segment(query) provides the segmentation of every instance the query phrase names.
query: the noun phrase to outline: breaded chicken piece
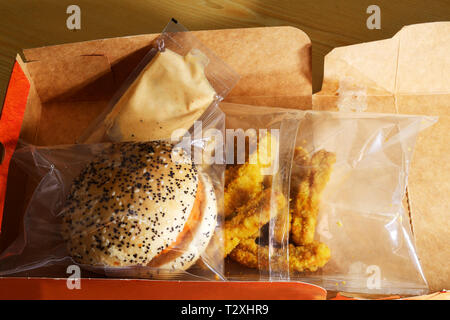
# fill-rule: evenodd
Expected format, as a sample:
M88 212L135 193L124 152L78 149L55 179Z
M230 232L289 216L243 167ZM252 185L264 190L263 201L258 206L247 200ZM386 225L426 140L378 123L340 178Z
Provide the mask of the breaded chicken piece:
M269 247L257 245L255 239L242 239L238 246L231 252L230 257L237 262L251 268L257 268L261 270L268 270L281 272L287 270L299 272L309 271L313 272L322 267L327 263L331 256L330 250L325 244L315 241L303 246L295 246L289 243L289 259L286 259L285 253L285 249L281 248L274 248L269 257Z
M258 142L257 151L248 156L248 162L241 165L233 165L227 166L225 173L224 211L225 217L227 218L233 215L239 207L243 205L263 191L264 187L264 168L270 167L275 159L278 155L278 141L268 133Z
M229 220L225 221L224 233L225 243L225 255L226 257L239 243L242 239L244 239L251 237L258 233L261 227L268 222L275 215L282 211L286 204L286 199L280 192L274 192L270 189L266 189L254 198L250 199L248 203L238 208L235 215Z
M226 175L232 174L236 176L230 182L225 184L224 201L224 208L225 218L229 218L236 212L236 208L238 208L259 194L263 191L263 184L264 178L258 165L245 164L238 167L231 167L231 169L227 168L225 174L225 181L230 180Z
M330 177L333 166L336 160L335 154L324 150L318 150L311 158L309 162L304 150L298 149L298 155L304 153L302 162L297 163L299 168L303 168L296 176L297 184L296 195L293 201L291 229L291 238L294 243L298 245L304 245L313 243L321 195Z

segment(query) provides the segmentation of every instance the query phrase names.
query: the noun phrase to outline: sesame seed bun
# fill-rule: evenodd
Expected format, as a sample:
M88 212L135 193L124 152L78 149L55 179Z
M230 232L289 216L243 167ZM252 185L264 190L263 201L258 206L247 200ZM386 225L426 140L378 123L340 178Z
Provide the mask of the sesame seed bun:
M217 220L217 208L214 188L208 176L200 172L200 180L204 187L205 197L205 201L203 205L202 216L201 220L196 229L193 235L193 239L189 243L184 249L182 254L178 257L160 266L164 269L171 270L185 270L194 264L195 262L205 250L209 243L213 235Z
M160 141L141 143L124 143L114 144L86 166L74 181L63 212L63 233L69 253L76 262L89 266L112 267L146 266L174 270L186 270L199 258L207 246L216 226L217 206L213 187L209 177L203 173L191 162L179 164L171 161L172 144Z

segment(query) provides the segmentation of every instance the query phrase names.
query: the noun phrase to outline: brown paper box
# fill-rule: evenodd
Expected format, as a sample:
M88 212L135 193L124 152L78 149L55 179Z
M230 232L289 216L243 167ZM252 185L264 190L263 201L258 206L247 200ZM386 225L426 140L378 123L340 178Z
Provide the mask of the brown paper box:
M107 39L24 50L24 59L17 57L18 62L29 79L31 86L20 136L26 142L39 145L73 144L83 131L105 108L114 93L147 53L152 42L158 35L153 34ZM269 105L310 109L312 105L311 56L311 42L303 31L290 27L277 27L273 28L260 28L206 31L193 32L196 37L235 70L239 71L240 81L228 96L226 101L264 105ZM15 167L10 170L4 219L4 225L0 239L0 253L17 237L23 214L26 208L26 201L31 195L35 185L30 181L26 182L26 175ZM32 271L33 276L45 276L45 271ZM64 270L52 270L57 274L65 275Z
M410 202L414 227L420 254L432 288L439 289L449 285L449 274L444 263L448 261L444 238L448 231L448 220L443 219L449 210L447 201L448 187L444 175L449 172L445 161L449 148L443 144L439 147L429 142L445 136L444 130L449 128L448 117L444 118L446 101L450 101L448 94L438 95L433 91L421 92L424 105L413 103L420 97L416 94L410 96L397 77L397 58L400 40L398 35L392 39L334 50L326 59L325 79L322 91L313 97L316 109L335 109L340 96L338 92L341 79L353 78L358 86L354 91L359 92L362 85L367 92L365 97L368 111L437 114L441 115L440 122L420 136L410 177ZM147 52L151 42L157 35L136 36L101 40L24 50L25 62L17 58L32 83L21 135L22 139L38 145L73 143L90 122L105 108L112 94L124 80ZM193 32L199 39L240 74L241 80L225 100L230 102L307 109L312 108L311 45L309 38L300 30L289 27L269 28L239 29ZM11 230L5 231L7 240L12 241L16 234ZM13 207L16 202L12 201L7 212L24 211ZM347 81L343 87L352 90L352 82ZM12 186L7 189L18 191L21 187ZM8 241L0 243L0 249L4 248ZM441 278L434 270L441 270ZM343 52L344 58L339 58L339 52ZM429 170L433 162L435 169ZM402 69L408 70L408 63ZM442 233L434 235L433 230ZM394 92L402 92L401 97ZM440 100L432 104L432 99ZM411 102L418 108L413 108Z
M326 56L322 90L313 96L313 109L322 110L343 110L354 109L362 111L399 113L405 114L438 115L439 122L419 135L408 179L408 203L419 257L431 290L438 290L450 287L450 201L450 149L448 141L450 126L450 21L406 26L391 39L366 43L335 49Z

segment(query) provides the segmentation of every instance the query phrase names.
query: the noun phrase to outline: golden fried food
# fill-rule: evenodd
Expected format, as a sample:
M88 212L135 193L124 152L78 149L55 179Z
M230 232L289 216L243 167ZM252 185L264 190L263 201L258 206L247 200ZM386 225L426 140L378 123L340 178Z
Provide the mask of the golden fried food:
M297 210L300 208L305 208L307 204L309 198L310 192L310 188L311 166L310 157L307 151L301 147L297 147L294 154L294 158L291 176L291 192L290 192L292 200L294 203L294 207L292 211Z
M226 170L225 189L225 215L226 219L224 231L225 245L225 255L245 266L262 270L278 271L282 272L287 270L296 272L315 271L325 265L331 257L330 249L324 244L314 240L317 217L321 195L330 177L332 168L336 160L335 155L324 150L320 150L310 156L306 150L300 147L295 149L294 160L291 177L290 204L290 212L285 212L287 200L280 191L273 190L271 176L264 176L263 169L274 162L273 152L270 135L266 135L259 143L257 151L246 158L246 163L242 165L228 166Z
M231 179L226 176L232 173L235 177L232 181L225 185L224 200L224 212L226 218L231 216L236 212L236 208L238 208L262 192L263 188L263 180L264 178L258 165L245 164L237 168L234 167L227 169L225 175L227 180Z
M225 217L230 217L235 213L237 208L243 205L253 198L260 194L264 188L264 169L271 166L276 156L278 146L275 137L274 137L268 133L258 142L257 151L251 154L248 158L248 162L240 165L227 166L225 174L224 210Z
M313 242L314 238L321 195L330 177L333 165L336 160L335 154L322 150L317 151L308 161L307 153L302 149L297 149L296 152L299 157L298 160L299 173L295 179L300 181L296 187L296 195L293 201L291 229L291 238L294 243L298 245L305 245Z
M289 259L286 259L286 253L284 248L274 248L269 256L269 247L258 245L254 239L242 239L238 246L231 252L230 257L237 262L251 268L257 268L261 270L266 270L277 271L285 271L289 269L291 271L302 272L309 271L313 272L322 267L327 263L331 255L330 250L325 244L315 241L303 246L295 246L289 243Z
M225 241L225 256L229 254L240 242L242 240L253 236L258 233L261 227L268 222L273 216L278 214L286 204L286 199L280 192L274 192L270 189L266 189L254 198L250 199L248 203L238 208L235 215L229 220L225 221L224 235Z

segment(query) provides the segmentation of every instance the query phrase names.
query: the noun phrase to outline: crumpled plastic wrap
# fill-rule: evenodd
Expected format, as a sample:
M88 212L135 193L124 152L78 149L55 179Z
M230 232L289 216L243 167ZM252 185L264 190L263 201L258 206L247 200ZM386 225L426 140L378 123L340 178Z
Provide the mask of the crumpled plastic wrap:
M435 117L363 113L300 111L222 103L221 108L226 114L227 128L271 128L277 123L297 121L296 131L281 139L281 144L293 143L296 150L290 150L289 155L293 156L289 182L283 181L284 188L290 184L291 192L290 211L295 207L293 188L305 181L305 171L319 171L321 167L313 164L314 155L332 154L334 158L328 180L320 191L309 181L309 201L318 205L317 217L313 216L311 206L304 206L303 226L307 225L304 230L286 232L286 224L281 244L273 241L274 233L279 232L280 225L274 222L269 224L269 231L263 244L255 243L261 247L252 258L256 260L252 268L246 268L230 260L226 265L229 279L281 280L302 281L318 284L330 290L387 294L395 293L406 294L419 294L427 292L427 285L415 249L408 211L405 207L407 177L416 139L419 132L438 121ZM315 265L329 253L311 248L314 243L328 246L330 256L325 265L314 271L308 270L297 272L299 265ZM242 252L247 253L255 250L254 242L245 240ZM280 263L280 256L287 258L289 262ZM294 244L296 231L299 244ZM281 216L289 211L284 209ZM311 254L304 254L309 250Z

